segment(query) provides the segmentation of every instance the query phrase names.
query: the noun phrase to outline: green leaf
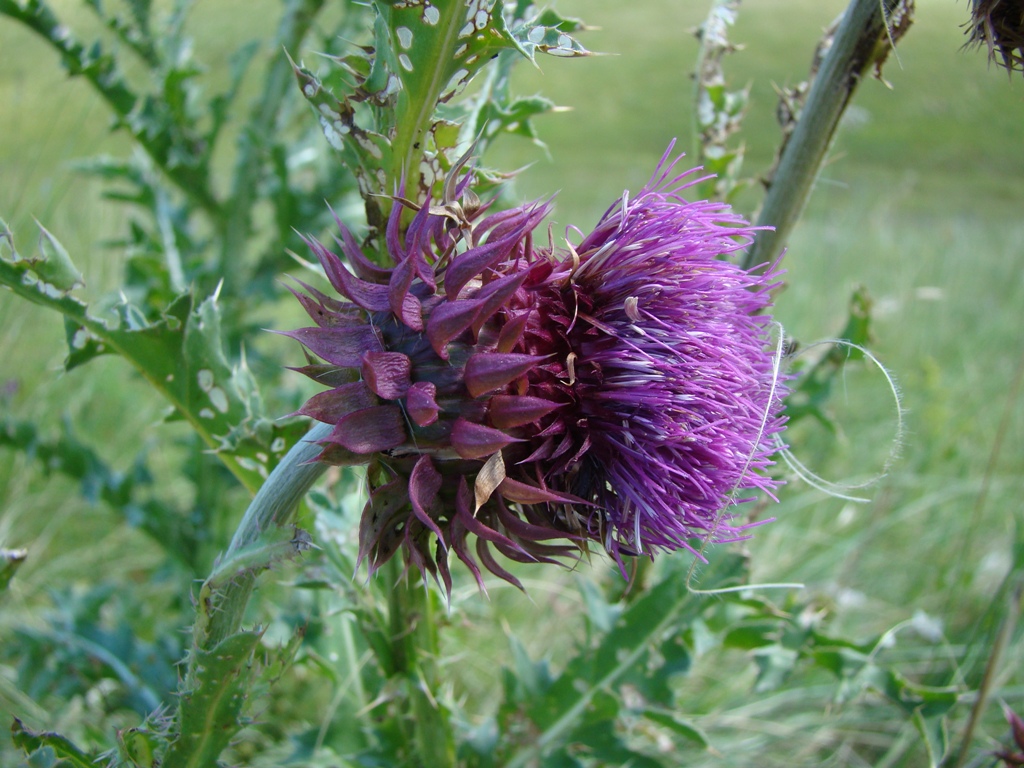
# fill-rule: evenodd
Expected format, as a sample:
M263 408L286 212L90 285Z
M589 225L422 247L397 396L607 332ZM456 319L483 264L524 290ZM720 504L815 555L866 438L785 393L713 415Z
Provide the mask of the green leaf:
M758 673L754 688L755 692L760 693L776 690L780 688L794 668L799 657L797 651L777 645L772 645L760 648L754 652L754 660L758 669Z
M941 765L949 750L949 743L947 721L944 713L938 714L925 714L924 709L920 708L915 710L912 716L912 722L922 737L925 746L930 768L937 768Z
M337 96L315 75L309 70L292 62L293 70L303 96L315 109L324 135L329 145L338 152L342 161L354 175L364 198L369 194L381 194L387 191L377 173L390 166L392 153L391 142L382 134L358 125L355 107L348 98Z
M215 563L213 570L201 586L197 602L197 615L193 629L194 637L205 637L215 619L215 615L221 608L217 600L244 576L250 578L250 583L263 571L284 560L295 558L313 546L309 534L295 526L274 526L262 532L255 541L231 551L226 558Z
M646 755L631 749L621 737L617 726L621 707L618 698L604 691L595 694L580 725L572 735L572 751L590 756L600 765L627 765L639 768L665 768L661 763Z
M259 645L262 632L249 631L237 633L228 637L209 650L196 650L196 677L192 689L180 694L177 720L178 732L164 757L161 768L204 768L216 765L220 755L242 727L240 717L247 692L257 673L253 661L253 653Z
M612 630L622 611L621 606L609 603L605 598L600 588L591 579L581 578L577 580L587 610L586 617L595 630L602 633L606 633Z
M395 107L394 176L418 167L419 146L433 122L433 116L438 104L447 103L489 64L491 59L505 52L514 52L533 61L537 52L566 56L582 56L588 53L569 33L577 28L575 23L552 14L543 15L532 22L520 22L513 31L508 28L502 3L473 5L473 15L467 17L465 4L460 0L446 0L429 7L386 0L376 4L389 33L386 40L377 35L377 64L384 59L391 74L401 82ZM436 159L442 171L447 170L457 157L442 155Z
M229 84L225 91L213 97L209 103L209 111L212 117L212 124L204 137L211 153L215 145L221 129L230 116L230 110L238 95L242 80L254 56L260 49L260 41L254 40L242 45L232 52L229 58L229 69L230 79Z
M537 757L558 748L572 738L596 696L612 690L633 670L640 668L647 659L651 647L657 647L699 616L712 598L689 593L685 576L672 572L642 597L636 600L622 613L613 630L605 635L596 647L584 649L568 663L563 673L549 688L541 699L525 702L525 712L539 731L533 746L520 750L508 764L510 768L525 766ZM745 575L746 558L723 549L712 552L707 565L700 575L701 589L713 589L737 585Z
M117 736L119 754L135 768L158 768L159 764L157 757L166 745L162 741L158 735L142 728L129 728L118 731Z
M540 96L515 99L509 103L494 98L484 101L474 119L474 123L479 126L479 134L489 143L504 131L540 143L531 118L559 110L555 103L548 99Z
M778 642L779 624L778 620L762 619L742 622L727 631L722 641L723 647L749 650L772 645Z
M23 549L15 549L13 550L0 548L0 592L6 591L14 575L17 570L27 557L27 550Z
M276 528L263 532L256 541L232 551L225 559L217 563L202 590L218 589L229 583L242 573L257 573L270 568L279 562L296 557L313 546L310 535L301 529L289 526ZM200 599L203 600L204 592L200 592Z
M517 49L534 62L536 54L540 53L562 57L575 57L591 55L589 51L572 36L576 32L585 31L586 27L581 20L562 16L552 9L546 9L532 20L516 25L511 32L511 37L515 41Z
M666 728L676 735L695 743L706 748L710 745L706 734L698 727L688 720L673 712L645 709L643 713L644 717L659 725Z
M63 245L41 224L37 221L37 225L40 229L39 246L40 258L29 262L31 267L44 282L53 286L64 293L84 285L84 280L82 275L75 266Z
M167 551L186 564L194 567L199 550L199 533L189 512L156 499L144 497L142 489L152 484L152 474L147 465L145 454L140 454L128 472L116 471L90 446L82 442L74 432L70 420L63 420L61 433L54 438L41 434L34 423L0 417L0 445L18 450L37 461L47 475L60 473L79 482L83 498L90 502L102 501L122 515L127 522L148 534Z
M514 668L514 678L508 682L513 684L515 688L513 695L516 700L525 701L542 696L550 688L552 681L551 675L546 661L542 660L535 662L531 660L528 653L519 640L514 635L510 635L509 640L512 652Z
M79 42L66 24L62 23L48 4L39 0L0 0L0 13L22 23L38 34L60 55L62 64L71 76L83 76L107 103L117 120L117 126L128 128L133 138L183 193L201 208L216 217L220 207L209 186L208 164L202 162L203 143L190 124L176 123L166 109L162 111L155 106L160 100L151 96L140 96L129 86L114 56L104 50L98 41L88 46ZM180 45L179 30L173 30L163 37ZM151 54L129 41L151 65L155 63ZM187 56L187 49L174 51L183 61Z
M115 308L119 322L109 322L93 316L84 302L46 282L29 261L16 257L14 261L0 260L0 283L25 299L63 314L70 348L66 364L68 371L102 354L117 353L131 363L195 429L205 443L216 452L244 486L254 493L302 427L281 428L263 415L263 408L256 383L244 362L232 367L225 358L221 336L220 311L215 295L196 305L194 295L184 293L166 308L161 318L151 323L135 306L125 300Z
M150 66L155 67L159 65L160 59L149 28L150 14L150 0L131 0L127 2L132 17L129 21L118 16L105 14L101 0L86 0L86 4L93 9L102 22Z
M100 763L99 759L91 756L62 735L52 732L35 732L27 729L19 719L14 717L11 729L13 742L15 746L23 750L28 757L41 750L51 750L57 760L64 761L76 768L96 768Z

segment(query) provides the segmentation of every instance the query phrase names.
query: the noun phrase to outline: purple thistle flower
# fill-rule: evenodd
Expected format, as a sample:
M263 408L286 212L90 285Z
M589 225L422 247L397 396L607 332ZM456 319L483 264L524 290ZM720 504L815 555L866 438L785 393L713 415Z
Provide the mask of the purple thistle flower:
M334 464L367 464L371 492L360 524L360 555L372 572L401 549L405 562L450 584L447 549L467 565L482 585L480 563L497 576L519 584L495 559L493 550L516 562L555 562L598 541L614 558L694 547L695 540L730 541L743 533L727 521L739 493L758 489L770 494L778 482L763 474L784 423L768 310L775 275L744 270L721 258L749 245L754 230L723 203L687 202L680 194L692 172L677 175L667 152L651 182L634 198L624 195L579 245L562 250L537 247L531 235L550 208L544 201L488 215L468 188L470 176L446 184L442 204L419 207L403 236L400 223L407 204L396 201L385 237L393 267L374 266L339 221L341 258L316 241L307 240L342 301L308 287L296 294L317 325L289 333L319 359L299 370L332 389L312 397L299 412L335 427L319 459Z

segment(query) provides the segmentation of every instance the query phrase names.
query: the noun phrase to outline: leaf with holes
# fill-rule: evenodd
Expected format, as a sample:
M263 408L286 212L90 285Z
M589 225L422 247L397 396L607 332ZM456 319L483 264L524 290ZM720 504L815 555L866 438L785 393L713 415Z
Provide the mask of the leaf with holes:
M518 47L532 62L537 53L541 53L561 57L573 57L586 56L591 54L572 34L585 30L586 26L580 20L562 16L552 9L546 9L533 19L517 26L510 32Z
M322 131L330 146L338 152L342 161L356 177L362 195L384 193L382 179L377 172L384 173L384 168L389 167L392 153L390 141L381 132L358 125L354 103L348 96L336 96L312 71L293 63L293 69L303 96L316 110Z
M102 354L116 353L126 359L173 405L177 415L189 421L207 445L218 454L243 485L254 492L287 447L291 434L264 417L258 389L244 362L232 368L224 356L220 325L220 309L214 296L196 305L194 296L186 292L168 306L159 320L151 322L135 306L124 300L116 309L118 322L109 322L92 315L84 302L40 275L31 261L20 258L12 246L13 260L0 259L0 283L29 301L63 314L70 349L66 364L68 371Z

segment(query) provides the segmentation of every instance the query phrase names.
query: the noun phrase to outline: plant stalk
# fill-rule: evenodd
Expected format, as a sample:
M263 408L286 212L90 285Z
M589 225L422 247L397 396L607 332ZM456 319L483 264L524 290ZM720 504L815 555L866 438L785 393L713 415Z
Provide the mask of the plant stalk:
M325 4L325 0L290 0L282 18L274 44L279 53L272 61L263 79L264 85L262 94L240 136L231 194L225 205L222 240L217 272L226 282L231 296L236 292L237 284L244 276L238 264L252 231L252 211L277 126L282 101L294 86L294 76L290 61L284 51L295 51L306 36L315 19Z
M880 67L894 43L903 36L911 24L914 6L913 0L852 0L843 15L812 84L792 134L784 147L771 180L758 217L757 226L774 227L759 232L745 259L744 268L749 269L777 260L805 206L842 116L857 86L873 67Z
M270 474L253 499L239 525L224 557L228 557L256 541L265 530L290 524L299 501L328 466L314 461L321 449L317 442L330 434L333 426L318 423L291 449ZM195 648L210 649L239 629L257 577L255 572L248 570L240 573L228 583L209 590L208 598L200 600L193 632ZM202 587L204 593L209 586L209 582Z
M437 661L439 654L439 640L432 595L428 585L418 578L403 577L402 566L398 558L392 558L385 567L385 579L393 585L388 597L392 668L389 672L405 691L400 715L408 754L416 756L417 764L428 766L447 766L455 764L454 738L447 710L435 694L440 688Z

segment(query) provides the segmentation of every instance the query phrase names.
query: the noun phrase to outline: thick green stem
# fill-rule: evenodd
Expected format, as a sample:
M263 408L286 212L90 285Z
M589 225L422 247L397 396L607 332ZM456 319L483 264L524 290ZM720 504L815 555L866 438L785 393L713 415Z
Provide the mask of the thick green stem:
M258 667L252 660L262 634L259 630L239 631L258 574L280 559L298 554L309 545L309 537L297 531L282 530L293 518L296 505L327 466L314 461L321 447L316 444L331 432L332 426L319 423L284 457L260 488L245 514L230 545L198 592L192 648L188 658L188 667L179 690L175 735L161 763L169 768L200 768L212 764L242 726L239 713Z
M402 578L401 565L398 558L394 558L387 564L385 578L394 585L389 595L389 627L391 643L391 675L402 684L406 694L401 715L408 753L414 757L411 765L434 766L455 765L454 739L447 711L434 693L440 689L437 662L439 655L439 640L431 594L427 586L417 577L412 581Z
M273 470L250 504L224 556L228 558L243 548L254 543L264 531L289 524L300 500L328 466L314 461L321 449L317 442L330 434L332 426L318 423L289 452ZM212 585L208 582L203 586L194 627L194 644L196 649L211 649L222 640L238 631L256 580L256 572L246 570L224 584Z
M794 130L782 153L762 206L757 224L775 229L760 231L746 258L744 266L748 269L776 259L782 251L795 224L802 212L824 160L841 117L859 83L872 67L880 66L890 47L909 28L914 0L852 0L844 14L810 90Z

